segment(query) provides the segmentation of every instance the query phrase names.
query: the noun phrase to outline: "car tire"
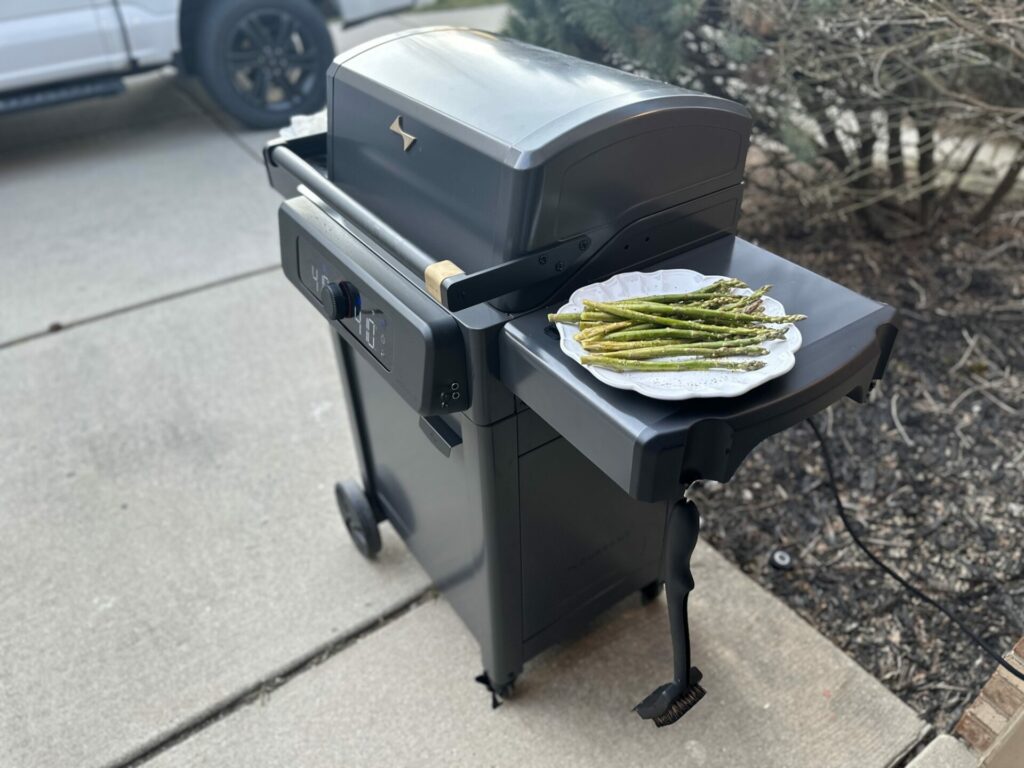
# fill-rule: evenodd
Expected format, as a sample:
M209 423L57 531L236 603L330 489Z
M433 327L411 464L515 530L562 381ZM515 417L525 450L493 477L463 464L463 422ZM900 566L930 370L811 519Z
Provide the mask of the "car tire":
M217 0L208 4L198 25L194 41L196 69L207 90L225 111L250 128L265 129L286 125L292 115L312 113L324 106L326 94L326 71L334 57L333 43L324 17L311 0Z

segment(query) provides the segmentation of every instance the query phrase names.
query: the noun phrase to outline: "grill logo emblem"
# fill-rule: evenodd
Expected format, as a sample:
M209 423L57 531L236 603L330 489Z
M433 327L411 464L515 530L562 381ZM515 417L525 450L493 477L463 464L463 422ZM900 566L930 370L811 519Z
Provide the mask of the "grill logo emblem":
M403 151L409 151L415 142L417 138L403 130L402 123L402 118L400 114L394 120L389 127L389 130L402 138L403 146Z

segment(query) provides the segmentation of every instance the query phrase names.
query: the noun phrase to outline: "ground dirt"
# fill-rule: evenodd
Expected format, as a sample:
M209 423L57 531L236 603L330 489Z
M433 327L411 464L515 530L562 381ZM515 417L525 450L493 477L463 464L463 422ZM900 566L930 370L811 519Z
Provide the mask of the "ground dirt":
M855 290L898 307L902 326L886 375L865 406L846 400L816 418L828 437L836 465L840 493L866 544L898 571L951 608L984 639L1003 653L1024 633L1024 211L1002 213L978 231L943 225L928 237L885 242L858 234L856 225L798 237L761 230L759 243ZM855 546L836 515L817 444L808 426L801 424L761 444L727 485L708 484L699 490L704 537L799 613L938 728L949 729L996 666L941 614L907 594L898 584L875 568ZM793 555L794 567L787 571L772 569L769 554L780 546Z

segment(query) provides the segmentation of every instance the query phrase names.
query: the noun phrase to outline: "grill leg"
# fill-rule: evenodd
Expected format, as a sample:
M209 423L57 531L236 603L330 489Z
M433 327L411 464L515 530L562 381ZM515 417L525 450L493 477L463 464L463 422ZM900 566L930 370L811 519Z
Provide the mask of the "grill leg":
M691 663L688 623L688 597L694 586L690 563L699 535L699 514L695 504L687 500L680 500L670 507L665 539L665 580L674 658L674 679L656 689L635 708L641 718L650 719L659 727L674 723L701 699L706 691L699 685L701 674Z
M508 680L504 684L496 685L486 670L476 677L475 681L483 685L491 693L491 706L493 710L502 705L504 699L508 698L513 694L516 679L518 675L511 673L502 678Z

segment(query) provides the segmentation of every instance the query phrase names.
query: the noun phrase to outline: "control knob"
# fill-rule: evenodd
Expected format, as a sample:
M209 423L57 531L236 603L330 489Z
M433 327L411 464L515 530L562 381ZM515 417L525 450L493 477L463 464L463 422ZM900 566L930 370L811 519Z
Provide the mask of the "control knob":
M356 313L358 302L358 294L354 286L345 280L340 282L330 282L325 284L320 291L320 297L323 304L325 315L331 320L340 320L353 317Z

